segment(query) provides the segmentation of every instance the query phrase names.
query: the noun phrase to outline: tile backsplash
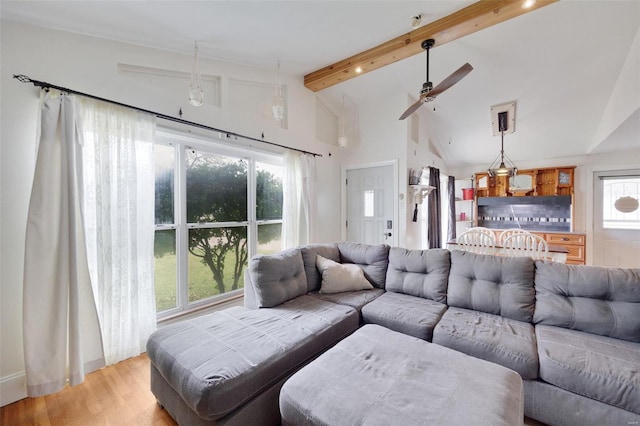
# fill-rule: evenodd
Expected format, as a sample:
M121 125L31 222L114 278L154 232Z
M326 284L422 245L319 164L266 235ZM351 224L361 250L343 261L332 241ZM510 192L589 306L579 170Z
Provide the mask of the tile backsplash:
M571 196L538 196L534 197L478 197L478 226L497 229L521 228L526 230L543 232L548 231L568 232L572 231L571 216Z

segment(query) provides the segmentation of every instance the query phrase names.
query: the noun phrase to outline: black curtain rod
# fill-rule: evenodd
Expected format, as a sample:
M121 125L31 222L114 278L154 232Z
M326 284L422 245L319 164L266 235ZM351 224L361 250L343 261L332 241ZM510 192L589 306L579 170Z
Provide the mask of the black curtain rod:
M71 89L32 79L25 75L19 74L12 77L23 83L30 83L37 87L45 89L56 89L62 92L79 95L105 102L147 113L155 116L158 118L178 123L226 134L226 138L235 137L267 144L299 152L305 154L322 157L323 155L295 148L289 147L276 143L220 129L194 122L189 121L153 111L148 110L116 101L73 90Z

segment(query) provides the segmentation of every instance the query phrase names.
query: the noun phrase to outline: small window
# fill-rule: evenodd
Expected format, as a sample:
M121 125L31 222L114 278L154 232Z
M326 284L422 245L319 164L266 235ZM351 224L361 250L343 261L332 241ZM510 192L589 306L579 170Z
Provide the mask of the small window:
M366 190L364 193L364 217L374 217L375 213L375 207L374 209L375 203L375 199L374 190Z
M604 177L602 182L603 196L602 204L603 206L603 228L608 229L623 229L640 230L640 177L632 176L628 177L622 176L620 177Z

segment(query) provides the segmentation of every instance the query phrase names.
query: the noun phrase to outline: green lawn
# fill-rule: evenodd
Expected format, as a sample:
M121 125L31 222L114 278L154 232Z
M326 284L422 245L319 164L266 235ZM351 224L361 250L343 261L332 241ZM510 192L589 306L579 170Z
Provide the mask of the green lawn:
M159 312L172 308L176 306L176 258L175 254L166 254L163 256L155 259L155 284L156 306L157 312Z
M156 231L156 237L164 236L164 240L156 239L156 253L165 253L161 256L155 258L155 288L157 312L160 312L177 307L176 276L176 254L169 251L175 246L174 231ZM189 302L193 302L219 294L217 287L214 282L210 269L201 262L199 258L189 254L188 258ZM280 238L276 238L268 243L258 244L258 254L269 254L282 250L282 244ZM231 291L233 279L233 257L228 255L225 266L225 291ZM258 232L263 232L272 228L273 235L280 235L281 224L271 224L269 225L261 225ZM244 288L244 273L238 283L238 288ZM166 250L162 252L163 242Z
M176 258L175 254L166 254L163 256L155 259L155 288L157 312L159 312L176 307ZM199 258L189 255L188 262L189 288L189 301L192 302L219 294L210 270L207 266L201 263ZM228 257L225 267L225 291L231 291L232 282L233 260ZM244 285L244 276L241 276L237 287L241 289Z

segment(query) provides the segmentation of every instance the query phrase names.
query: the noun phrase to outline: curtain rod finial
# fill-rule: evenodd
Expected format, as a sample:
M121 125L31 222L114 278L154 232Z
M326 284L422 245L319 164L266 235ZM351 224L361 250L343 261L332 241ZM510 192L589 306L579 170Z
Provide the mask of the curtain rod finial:
M14 78L21 82L26 83L32 82L31 81L31 79L27 76L23 74L14 74L13 77Z

